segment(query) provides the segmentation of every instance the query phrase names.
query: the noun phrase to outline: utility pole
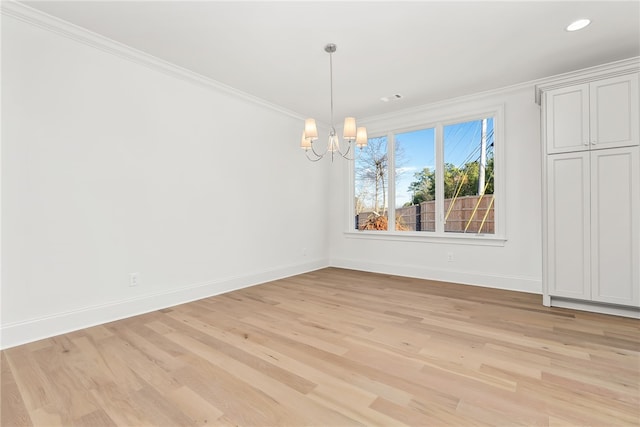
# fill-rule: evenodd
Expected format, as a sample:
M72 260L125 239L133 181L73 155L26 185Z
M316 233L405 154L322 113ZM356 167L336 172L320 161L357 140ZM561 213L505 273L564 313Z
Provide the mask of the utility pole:
M487 118L483 119L482 120L481 145L480 163L479 167L478 186L478 195L484 195L485 181L486 159L486 153L487 123Z

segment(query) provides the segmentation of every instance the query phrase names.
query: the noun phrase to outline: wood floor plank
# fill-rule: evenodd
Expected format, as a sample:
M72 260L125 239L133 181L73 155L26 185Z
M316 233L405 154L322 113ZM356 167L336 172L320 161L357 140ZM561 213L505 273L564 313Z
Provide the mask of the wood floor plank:
M15 347L2 351L1 426L143 426L172 425L225 426L353 426L357 425L422 426L640 426L640 320L542 306L538 295L332 268L328 268Z
M0 356L0 365L1 369L0 374L0 404L0 420L2 425L28 426L32 426L33 424L17 385L7 360L6 354L2 353Z
M218 419L224 415L224 412L207 401L203 397L196 393L188 387L184 386L170 392L168 398L173 402L177 409L184 413L194 424L199 426L210 425L215 425Z
M64 408L65 412L59 412L61 421L67 425L73 424L74 420L81 418L100 409L93 398L85 391L91 386L91 382L88 378L76 374L76 364L79 360L77 349L68 342L61 342L54 337L55 345L32 353L34 362L38 364L50 384L50 389L54 392L49 394L51 404L49 412L55 408Z
M104 426L111 427L117 427L117 424L107 415L105 411L101 409L98 409L94 411L84 415L79 419L74 422L75 425L86 426L91 426L100 427Z
M43 371L35 359L33 354L40 348L37 344L32 347L36 350L30 351L30 345L17 347L3 353L6 358L8 366L14 378L25 406L31 415L33 412L49 405L55 396L50 380Z

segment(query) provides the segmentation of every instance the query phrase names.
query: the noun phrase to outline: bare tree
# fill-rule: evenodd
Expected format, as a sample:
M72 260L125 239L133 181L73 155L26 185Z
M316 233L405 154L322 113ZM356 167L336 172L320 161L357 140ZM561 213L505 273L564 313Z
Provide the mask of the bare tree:
M398 189L400 180L407 172L404 167L407 163L407 158L404 145L402 139L398 136L396 136L395 143L394 164L395 180L396 196L398 193Z
M378 214L383 214L386 207L386 185L388 166L387 142L386 137L370 138L367 146L357 152L356 167L356 179L361 187L360 195L366 195L367 189L373 187L371 210ZM380 212L381 208L383 212Z
M354 202L355 210L356 215L357 215L363 212L367 209L366 201L370 196L368 187L364 186L359 186L361 187L356 189L356 194Z

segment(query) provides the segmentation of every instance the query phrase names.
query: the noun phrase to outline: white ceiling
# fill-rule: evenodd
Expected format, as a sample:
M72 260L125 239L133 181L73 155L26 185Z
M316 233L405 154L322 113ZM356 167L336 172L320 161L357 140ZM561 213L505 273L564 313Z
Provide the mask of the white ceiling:
M357 2L135 1L25 1L30 6L303 115L329 122L329 55L323 51L326 43L333 42L339 47L334 57L335 118L351 115L362 118L471 93L497 88L612 61L640 55L640 1L603 1L487 2L483 1ZM563 30L567 24L580 17L589 17L593 23L584 30L572 33ZM384 103L379 98L401 94L401 100Z

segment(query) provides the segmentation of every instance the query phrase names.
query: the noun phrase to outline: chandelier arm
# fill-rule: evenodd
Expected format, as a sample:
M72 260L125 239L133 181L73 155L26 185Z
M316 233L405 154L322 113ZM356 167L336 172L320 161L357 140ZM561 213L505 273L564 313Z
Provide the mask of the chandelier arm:
M314 158L310 157L308 151L309 150L305 150L305 154L309 161L316 162L322 159L324 157L322 156L318 156L314 151L314 155L316 155L316 157Z
M355 155L354 157L350 157L348 156L351 150L351 145L352 144L348 143L347 149L343 154L340 150L339 153L341 156L342 157L347 160L355 160Z
M328 148L327 151L326 149L324 153L320 154L316 151L314 147L314 143L312 141L311 145L311 149L314 155L320 158L322 158L327 154Z
M342 157L346 159L352 160L354 160L347 157L351 150L351 144L349 141L347 144L347 148L345 152L340 154L342 155Z

